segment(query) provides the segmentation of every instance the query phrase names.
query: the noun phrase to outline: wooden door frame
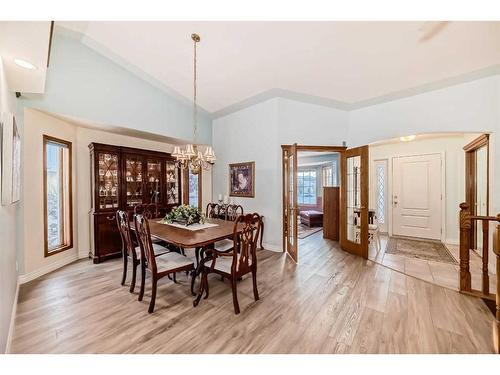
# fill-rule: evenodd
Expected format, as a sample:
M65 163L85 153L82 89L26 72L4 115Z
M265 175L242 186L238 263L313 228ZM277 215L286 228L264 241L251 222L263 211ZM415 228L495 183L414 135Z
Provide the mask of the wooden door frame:
M489 134L483 134L476 138L463 147L465 154L465 199L471 209L475 209L476 199L477 182L476 175L476 151L486 145L487 159L486 205L486 216L489 216L490 192L490 157ZM476 221L473 221L471 228L471 246L473 249L477 249ZM476 211L472 211L471 214L474 215Z
M322 152L336 152L340 154L339 165L338 163L339 171L339 175L342 176L342 167L340 161L342 154L347 150L347 146L337 146L315 145L303 145L297 144L296 147L297 155L299 151ZM281 145L282 153L282 187L281 191L282 197L282 213L285 208L285 201L287 198L284 193L285 180L286 176L286 172L283 168L284 162L284 151L286 148L290 148L294 145L285 144ZM285 233L285 227L286 223L283 222L283 215L282 217L282 237L283 247L282 252L285 252L285 240L286 242ZM297 254L299 250L298 243L297 244ZM297 218L298 213L295 211L295 215ZM342 185L342 178L340 182ZM297 173L297 171L294 172Z

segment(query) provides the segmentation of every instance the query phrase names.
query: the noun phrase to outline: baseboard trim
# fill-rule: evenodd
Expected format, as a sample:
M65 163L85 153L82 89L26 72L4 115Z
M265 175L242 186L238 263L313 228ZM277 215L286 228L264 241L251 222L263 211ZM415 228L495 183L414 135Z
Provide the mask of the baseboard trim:
M455 245L459 245L459 243L457 239L445 239L445 244Z
M5 350L5 354L11 354L11 345L14 331L15 321L17 310L20 283L18 277L15 295L12 308L10 321L8 334L6 344Z
M274 245L267 243L263 243L263 246L265 250L268 250L276 252L283 252L283 249L279 246Z
M79 259L79 254L74 254L70 256L57 261L53 263L47 265L39 269L29 273L19 276L19 284L23 284L33 280L55 270L75 261Z

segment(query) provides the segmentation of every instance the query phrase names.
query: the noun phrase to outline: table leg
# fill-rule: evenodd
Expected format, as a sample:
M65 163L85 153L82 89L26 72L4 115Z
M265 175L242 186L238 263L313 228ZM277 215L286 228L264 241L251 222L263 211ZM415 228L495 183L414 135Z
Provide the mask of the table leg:
M195 251L196 265L191 275L192 279L191 280L191 293L194 297L196 294L194 291L194 286L195 280L198 274L200 265L200 257L201 249L203 248L197 247L196 246Z

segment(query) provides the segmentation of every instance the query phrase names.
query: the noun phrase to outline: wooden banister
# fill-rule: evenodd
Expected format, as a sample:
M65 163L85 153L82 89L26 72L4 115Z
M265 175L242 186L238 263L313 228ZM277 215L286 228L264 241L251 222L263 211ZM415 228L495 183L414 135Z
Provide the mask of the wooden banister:
M489 228L490 222L495 221L500 223L500 214L496 216L477 216L471 215L469 208L469 204L464 202L460 204L460 240L459 244L460 258L460 292L482 298L491 300L495 300L495 294L499 295L497 290L494 294L490 293L488 264L489 260ZM474 223L478 226L481 221L482 235L482 285L481 290L473 290L471 284L470 261L470 251L473 245L473 237L472 228L475 228Z
M494 333L495 347L497 354L500 354L500 224L498 224L494 233L493 240L493 250L496 256L496 309L496 329ZM500 223L500 214L497 216Z
M469 260L471 221L469 209L469 205L464 202L460 204L460 232L459 245L460 267L460 291L465 292L471 292L471 276L470 271Z

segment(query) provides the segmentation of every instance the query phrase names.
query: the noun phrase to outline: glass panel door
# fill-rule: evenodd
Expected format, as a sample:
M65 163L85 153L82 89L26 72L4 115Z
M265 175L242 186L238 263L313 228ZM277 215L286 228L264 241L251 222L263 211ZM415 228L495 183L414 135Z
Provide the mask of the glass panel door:
M298 260L298 234L297 230L298 224L298 218L297 179L297 155L296 144L291 146L283 147L283 152L282 156L283 160L283 203L284 207L283 212L283 244L285 250L296 263Z
M143 204L143 157L138 155L125 155L125 165L126 207L132 208L139 204Z
M98 152L98 165L99 171L97 189L99 209L105 209L118 208L119 195L118 172L118 155L116 154L104 152Z
M157 159L148 159L147 162L146 190L146 203L158 203L161 198L161 181L162 165L161 160Z
M367 258L368 256L368 168L368 146L364 146L344 151L342 158L341 201L341 239L340 243L343 250Z
M173 161L166 161L166 184L167 204L174 204L176 205L180 203L179 191L180 175L179 170Z

